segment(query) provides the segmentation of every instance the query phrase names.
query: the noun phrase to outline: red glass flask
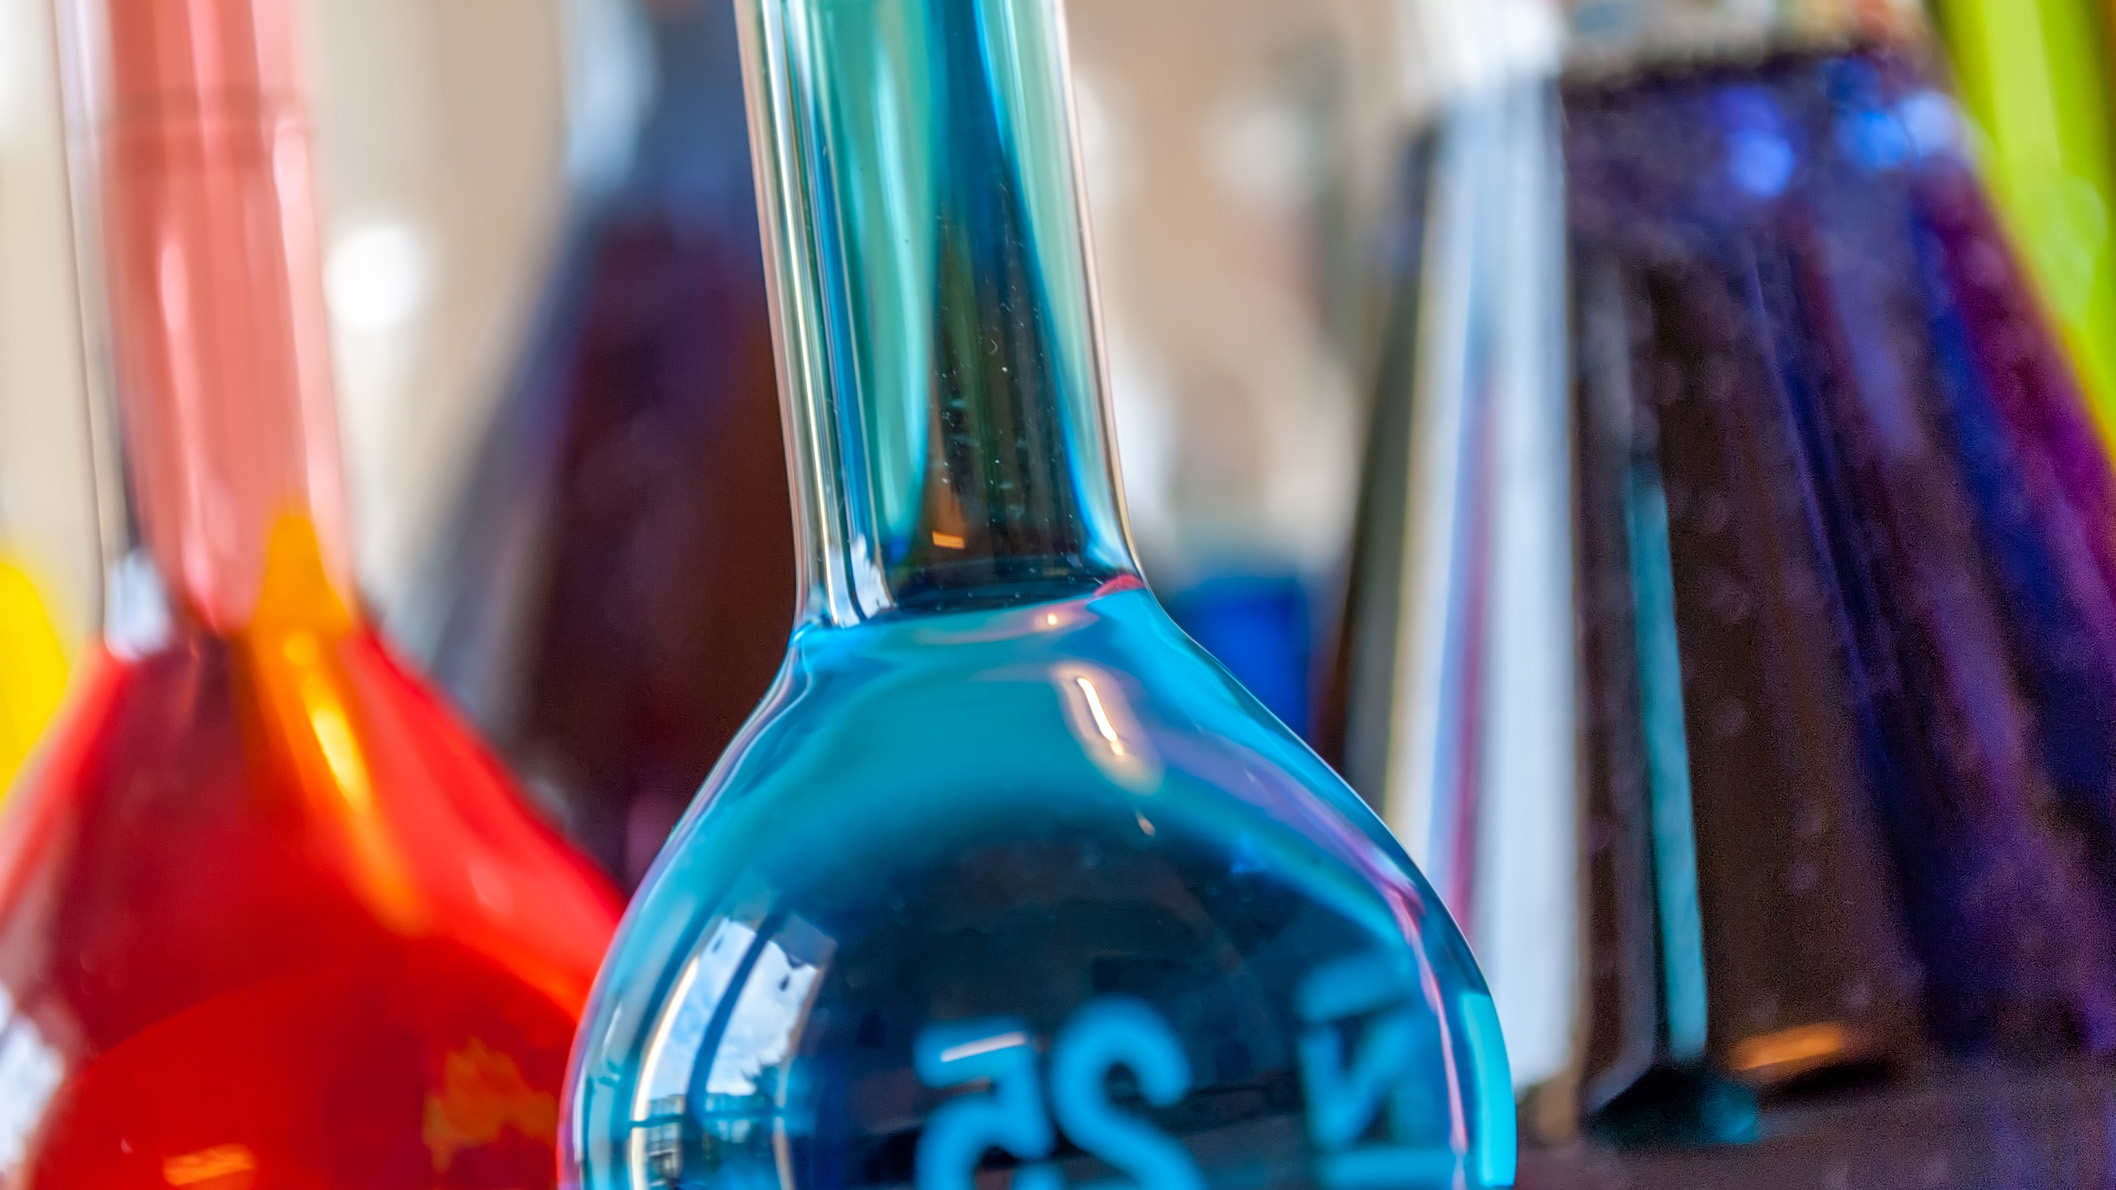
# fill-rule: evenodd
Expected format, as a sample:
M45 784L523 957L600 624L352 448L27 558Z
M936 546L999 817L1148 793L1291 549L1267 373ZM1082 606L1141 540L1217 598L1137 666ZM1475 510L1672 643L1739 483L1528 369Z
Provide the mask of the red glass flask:
M306 125L293 64L293 0L81 0L66 7L84 279L108 388L111 569L105 636L39 769L28 776L0 821L0 1184L10 1190L190 1186L211 1188L521 1188L553 1185L557 1096L576 1019L618 911L612 890L523 808L504 773L364 625L351 592L316 248Z

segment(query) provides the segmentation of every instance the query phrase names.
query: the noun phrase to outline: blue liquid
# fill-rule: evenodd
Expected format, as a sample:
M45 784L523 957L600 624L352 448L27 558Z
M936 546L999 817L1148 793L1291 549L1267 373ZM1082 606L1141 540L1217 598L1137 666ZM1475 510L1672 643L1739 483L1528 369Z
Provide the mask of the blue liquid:
M1492 1003L1458 930L1407 858L1351 791L1180 632L1135 580L1120 579L1087 598L800 629L780 679L658 861L609 958L583 1030L563 1130L568 1184L586 1187L984 1187L1492 1187L1513 1183L1513 1097Z
M1308 590L1299 575L1285 573L1256 575L1233 573L1209 578L1172 597L1167 608L1187 634L1233 674L1278 719L1297 734L1310 739L1314 634Z

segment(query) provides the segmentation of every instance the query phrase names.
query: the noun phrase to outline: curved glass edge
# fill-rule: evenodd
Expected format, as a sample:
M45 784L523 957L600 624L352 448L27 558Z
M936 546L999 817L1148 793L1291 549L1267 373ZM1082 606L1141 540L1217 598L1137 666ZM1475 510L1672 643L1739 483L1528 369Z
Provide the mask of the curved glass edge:
M1134 569L1117 491L1070 107L1063 24L1051 0L858 0L744 0L741 17L758 185L800 531L808 618L846 624L893 610L945 610L1082 594Z

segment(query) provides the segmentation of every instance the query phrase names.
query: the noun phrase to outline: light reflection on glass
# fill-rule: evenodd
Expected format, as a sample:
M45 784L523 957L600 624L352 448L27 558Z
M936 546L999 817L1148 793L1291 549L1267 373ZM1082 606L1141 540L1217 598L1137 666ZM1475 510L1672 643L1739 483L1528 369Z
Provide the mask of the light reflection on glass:
M1124 755L1124 747L1112 724L1093 683L1087 677L1076 677L1074 680L1086 698L1088 707L1097 730L1117 756Z
M656 1111L655 1104L683 1094L689 1085L711 1019L757 934L751 926L725 918L713 928L704 946L686 967L664 1012L653 1043L645 1050L634 1119L645 1120Z
M248 1147L238 1144L225 1144L166 1159L163 1163L164 1180L171 1186L178 1187L204 1183L255 1171L258 1167L255 1155Z
M788 1058L801 1013L821 972L818 967L794 961L776 941L764 943L736 1002L707 1077L706 1090L711 1095L746 1096L758 1093L758 1077L768 1068L778 1066Z
M710 1151L718 1139L749 1140L755 1126L802 1106L789 1103L790 1083L780 1072L791 1059L814 992L835 944L798 918L775 917L754 925L729 917L717 921L671 991L641 1063L641 1074L633 1103L629 1158L634 1180L643 1187L676 1184L694 1150ZM700 1079L700 1060L709 1056L710 1063Z
M16 1004L6 987L0 985L0 1177L11 1177L27 1154L27 1143L64 1078L64 1063L59 1053L49 1045L31 1020L15 1015Z

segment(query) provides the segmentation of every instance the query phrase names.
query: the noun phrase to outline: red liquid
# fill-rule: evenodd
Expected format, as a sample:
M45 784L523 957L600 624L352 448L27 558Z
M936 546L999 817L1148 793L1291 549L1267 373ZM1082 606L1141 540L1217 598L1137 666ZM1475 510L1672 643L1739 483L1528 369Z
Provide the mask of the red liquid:
M0 1043L0 1133L0 1184L22 1187L484 1188L514 1190L553 1186L557 1097L576 1020L617 915L616 899L595 874L522 809L501 771L330 595L305 532L278 539L256 621L237 636L188 633L142 660L97 657L43 768L20 789L0 834L0 985L17 1005ZM8 1116L25 1110L4 1066L24 1032L63 1064L63 1082L40 1111L30 1103L26 1154L9 1176Z

